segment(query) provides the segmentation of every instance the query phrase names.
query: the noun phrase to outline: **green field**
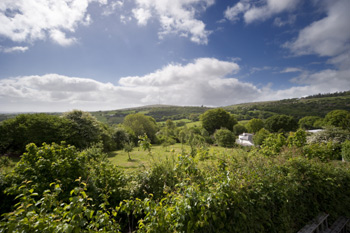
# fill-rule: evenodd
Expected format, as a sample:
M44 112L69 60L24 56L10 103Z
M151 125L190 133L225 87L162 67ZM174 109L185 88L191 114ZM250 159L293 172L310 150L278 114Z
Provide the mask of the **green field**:
M127 152L121 150L115 151L108 153L109 160L115 165L120 168L121 168L127 173L148 169L152 164L167 160L174 160L176 156L180 155L183 152L189 154L190 150L190 146L177 143L177 144L166 147L160 146L161 145L152 146L151 155L147 151L143 151L140 147L135 147L133 151L130 154L131 160L129 160ZM235 152L239 149L232 149L214 146L210 146L208 149L209 162L217 160L217 155L221 155ZM208 163L208 160L206 160L201 162L202 166L206 164L204 163Z

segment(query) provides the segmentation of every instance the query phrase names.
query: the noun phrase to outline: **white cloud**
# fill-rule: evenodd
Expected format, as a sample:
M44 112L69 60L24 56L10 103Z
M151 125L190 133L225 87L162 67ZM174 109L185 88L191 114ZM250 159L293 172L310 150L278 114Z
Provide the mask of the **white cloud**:
M105 16L108 16L113 14L116 10L117 9L122 8L124 4L124 2L119 0L115 1L110 1L108 5L106 5L102 14Z
M329 5L327 11L327 16L320 20L314 22L299 32L298 37L293 41L286 43L284 46L288 48L296 55L316 54L322 56L338 56L344 53L350 54L350 16L349 12L350 6L350 0L335 0Z
M122 77L118 84L104 83L85 78L71 77L55 74L24 76L0 80L0 110L5 111L67 111L71 109L94 110L102 110L122 108L160 103L178 105L188 105L225 106L245 102L250 102L298 97L320 93L342 91L348 90L350 83L349 75L350 69L340 71L331 69L324 70L314 73L301 72L297 77L292 80L292 87L281 90L274 90L270 85L258 87L251 83L241 81L233 76L240 71L239 65L231 61L223 61L213 58L200 58L184 65L178 64L170 64L145 76ZM288 68L284 71L296 71L296 68Z
M281 19L283 18L277 17L275 18L273 24L275 25L273 26L281 27L286 25L290 25L294 24L294 23L296 20L296 15L289 15L287 19L285 20Z
M246 0L242 0L235 5L227 9L224 14L226 18L234 22L239 20L239 15L243 15L245 22L249 24L255 21L263 21L277 14L295 9L300 0L266 0L260 1Z
M76 39L74 38L67 38L64 32L63 32L59 30L51 30L50 34L50 38L57 43L62 46L68 46L76 42Z
M21 46L7 47L1 47L0 45L0 52L9 53L20 52L24 52L28 50L29 48L25 46Z
M4 36L16 42L32 42L38 40L45 40L48 35L56 42L65 46L72 43L75 39L73 38L66 38L65 32L74 32L79 25L86 25L90 23L91 19L89 14L87 14L87 7L92 2L98 2L105 5L106 1L100 0L34 0L19 0L15 1L11 0L2 0L0 7L0 35Z
M281 73L289 73L300 72L304 71L302 69L294 67L289 67L285 68L282 72L281 70Z
M139 25L146 25L151 17L155 17L159 20L161 27L158 37L162 38L166 35L171 34L178 34L182 36L189 37L194 42L200 44L207 44L210 31L206 30L204 23L196 18L197 14L214 4L214 0L136 0L136 7L132 11L134 16L137 20Z
M147 9L139 8L137 9L133 9L132 11L134 16L137 20L139 25L145 26L146 25L149 18L151 18L151 14L149 10Z

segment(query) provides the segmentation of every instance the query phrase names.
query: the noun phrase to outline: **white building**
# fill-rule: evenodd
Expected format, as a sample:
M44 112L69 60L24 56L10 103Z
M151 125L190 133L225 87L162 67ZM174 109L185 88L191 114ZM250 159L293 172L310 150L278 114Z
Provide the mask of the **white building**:
M239 135L238 140L237 138L236 143L241 145L244 146L254 146L253 141L253 134L247 133L242 133L244 134Z

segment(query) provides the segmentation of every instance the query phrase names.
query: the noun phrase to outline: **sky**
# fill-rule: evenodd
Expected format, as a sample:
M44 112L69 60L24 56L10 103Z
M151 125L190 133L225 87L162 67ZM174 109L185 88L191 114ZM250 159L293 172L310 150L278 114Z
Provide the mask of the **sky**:
M0 0L0 112L62 112L78 109L88 111L109 110L157 104L188 106L226 106L241 103L296 98L321 93L329 93L350 90L350 0L152 0Z

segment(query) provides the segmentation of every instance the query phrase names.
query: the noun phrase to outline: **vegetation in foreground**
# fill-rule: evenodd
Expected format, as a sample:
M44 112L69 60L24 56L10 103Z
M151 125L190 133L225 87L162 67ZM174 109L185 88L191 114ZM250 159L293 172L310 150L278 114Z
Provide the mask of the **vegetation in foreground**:
M0 179L0 232L70 232L91 231L114 232L295 232L319 212L328 212L334 219L341 215L350 216L350 132L350 112L341 109L328 112L324 117L306 116L298 120L291 115L275 115L265 119L256 118L238 123L234 115L220 108L209 110L199 116L200 125L187 126L171 120L158 124L154 118L139 113L129 114L120 125L111 126L100 122L89 113L76 110L58 116L43 114L24 114L0 123ZM236 135L247 131L254 134L253 140L256 147L242 148L235 143ZM308 135L307 130L323 127L322 131ZM18 158L17 163L8 158Z
M239 149L224 151L211 154L209 149L199 148L194 158L187 153L173 155L154 163L143 171L127 175L119 168L111 164L101 149L94 147L79 153L73 146L52 144L38 147L31 143L11 173L1 175L1 210L4 214L0 224L0 232L68 232L87 231L120 232L295 232L320 211L325 211L333 217L350 215L350 163L331 161L323 162L317 159L309 159L296 152L297 148L285 149L277 156L265 156L255 150L249 152Z

